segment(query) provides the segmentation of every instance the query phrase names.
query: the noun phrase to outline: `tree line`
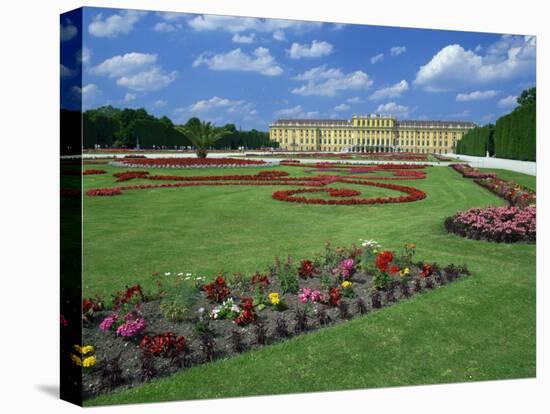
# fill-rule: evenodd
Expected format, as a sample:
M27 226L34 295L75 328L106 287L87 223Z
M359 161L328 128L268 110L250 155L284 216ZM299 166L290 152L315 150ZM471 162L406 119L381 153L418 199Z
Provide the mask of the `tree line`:
M185 124L176 125L166 116L158 118L148 113L145 109L117 108L110 106L105 106L85 111L82 115L83 133L83 148L134 148L138 147L144 149L180 149L194 146L186 132L202 121L195 117L190 118ZM268 133L254 129L247 131L238 130L234 124L228 124L214 129L224 132L222 138L213 143L211 149L237 149L241 147L253 149L273 146L277 144L270 141Z
M485 156L487 151L493 157L531 161L536 161L536 88L534 87L523 91L517 99L518 106L511 112L499 118L496 123L474 128L464 135L457 145L456 152L460 154L479 156Z

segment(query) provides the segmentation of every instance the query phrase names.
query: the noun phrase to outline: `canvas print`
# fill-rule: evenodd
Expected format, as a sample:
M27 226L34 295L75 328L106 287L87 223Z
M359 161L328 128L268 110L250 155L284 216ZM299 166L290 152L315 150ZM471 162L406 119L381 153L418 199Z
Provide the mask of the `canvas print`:
M86 7L60 15L61 349L61 398L85 406L482 381L535 377L536 153L536 34L501 34L375 26L356 24Z

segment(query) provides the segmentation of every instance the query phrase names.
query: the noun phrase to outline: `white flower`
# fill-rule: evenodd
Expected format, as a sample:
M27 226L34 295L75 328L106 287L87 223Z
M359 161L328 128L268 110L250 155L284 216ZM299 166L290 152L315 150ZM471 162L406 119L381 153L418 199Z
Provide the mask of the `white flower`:
M170 272L166 272L165 275L166 276L170 276L171 273Z
M200 314L204 313L205 309L206 308L202 307L198 309L198 313L202 313Z
M186 273L186 276L190 276L193 274L191 273Z
M189 280L190 278L189 277L185 277L184 280Z
M176 275L180 276L183 276L183 273L181 272Z

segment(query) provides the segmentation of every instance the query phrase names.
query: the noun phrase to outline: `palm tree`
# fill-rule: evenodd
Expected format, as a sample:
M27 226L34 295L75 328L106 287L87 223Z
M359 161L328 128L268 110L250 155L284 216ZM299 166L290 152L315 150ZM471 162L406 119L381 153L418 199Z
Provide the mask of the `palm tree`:
M224 128L217 128L210 122L200 121L202 122L190 123L184 126L176 126L176 129L186 136L194 147L198 158L206 158L208 149L211 146L230 132Z

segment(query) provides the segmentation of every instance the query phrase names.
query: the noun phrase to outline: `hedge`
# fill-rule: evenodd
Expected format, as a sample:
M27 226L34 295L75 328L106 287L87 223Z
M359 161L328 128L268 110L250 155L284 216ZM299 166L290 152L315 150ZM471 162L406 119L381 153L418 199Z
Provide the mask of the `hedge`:
M458 154L462 154L476 156L485 156L488 149L492 156L492 138L494 131L493 125L485 125L487 126L473 128L464 135L457 145L456 151Z
M519 107L510 113L498 119L496 123L494 139L495 151L496 157L503 158L532 161L536 161L536 105L532 104L528 104Z

